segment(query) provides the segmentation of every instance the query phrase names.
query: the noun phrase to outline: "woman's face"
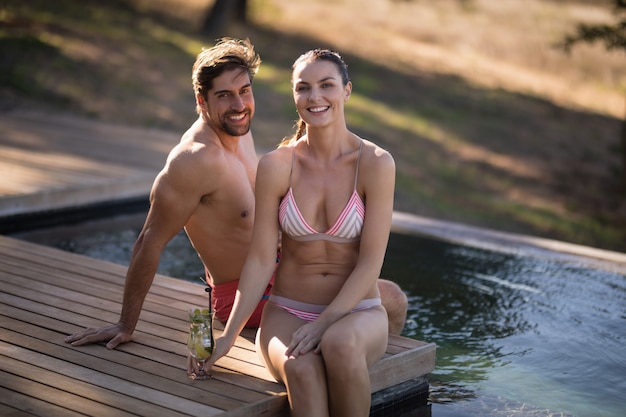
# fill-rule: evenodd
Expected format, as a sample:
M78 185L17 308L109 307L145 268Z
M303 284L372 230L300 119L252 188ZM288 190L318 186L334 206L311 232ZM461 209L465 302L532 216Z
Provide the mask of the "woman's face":
M344 121L344 104L351 94L351 83L345 86L343 85L341 75L337 67L333 62L321 60L312 62L301 62L294 69L292 77L294 101L299 115L309 127L320 127L328 125L337 120Z

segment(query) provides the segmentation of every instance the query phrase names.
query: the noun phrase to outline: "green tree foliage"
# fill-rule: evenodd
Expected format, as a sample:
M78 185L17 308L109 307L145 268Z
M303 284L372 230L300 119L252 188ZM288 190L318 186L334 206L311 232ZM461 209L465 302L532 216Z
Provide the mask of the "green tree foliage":
M581 24L578 25L576 33L566 37L562 46L568 52L574 44L581 42L586 42L590 43L598 41L603 42L607 50L617 50L622 49L626 53L626 0L614 0L614 12L619 21L615 25L601 24L597 25Z

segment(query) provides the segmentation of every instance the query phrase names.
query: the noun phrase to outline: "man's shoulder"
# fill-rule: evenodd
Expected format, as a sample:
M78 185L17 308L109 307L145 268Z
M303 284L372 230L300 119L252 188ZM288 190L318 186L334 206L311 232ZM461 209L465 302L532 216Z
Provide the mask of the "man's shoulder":
M223 155L223 149L213 140L204 133L195 131L187 131L182 137L180 141L170 152L168 156L168 163L174 163L212 165L218 163Z
M165 165L155 180L153 192L160 190L174 189L180 192L202 195L212 193L227 169L219 154L220 150L204 143L183 138L169 153Z

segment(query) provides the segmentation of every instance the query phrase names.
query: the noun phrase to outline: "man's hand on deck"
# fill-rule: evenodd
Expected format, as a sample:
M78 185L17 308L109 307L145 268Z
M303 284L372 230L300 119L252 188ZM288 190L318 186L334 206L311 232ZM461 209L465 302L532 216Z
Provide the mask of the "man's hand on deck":
M108 342L105 347L108 349L113 349L121 343L130 342L132 334L125 325L118 323L117 324L103 327L97 329L89 328L75 334L66 337L64 342L77 346L101 342Z

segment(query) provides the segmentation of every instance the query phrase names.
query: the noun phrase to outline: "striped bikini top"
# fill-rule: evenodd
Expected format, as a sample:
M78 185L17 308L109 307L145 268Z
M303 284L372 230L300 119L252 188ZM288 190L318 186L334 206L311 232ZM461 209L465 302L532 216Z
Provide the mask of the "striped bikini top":
M346 205L332 226L326 232L319 232L312 228L304 218L301 213L296 203L291 185L291 175L293 168L295 157L295 149L292 155L292 165L290 175L290 184L288 192L282 199L279 208L279 221L282 231L295 240L302 241L306 241L325 240L338 243L347 243L359 241L364 220L365 214L365 205L358 193L356 187L358 176L359 163L362 147L362 142L361 142L357 159L355 177L353 191Z

